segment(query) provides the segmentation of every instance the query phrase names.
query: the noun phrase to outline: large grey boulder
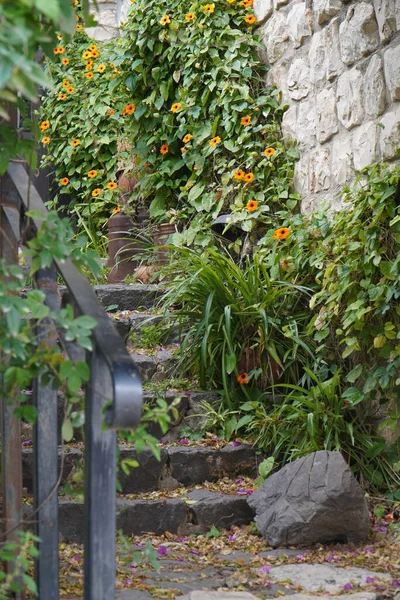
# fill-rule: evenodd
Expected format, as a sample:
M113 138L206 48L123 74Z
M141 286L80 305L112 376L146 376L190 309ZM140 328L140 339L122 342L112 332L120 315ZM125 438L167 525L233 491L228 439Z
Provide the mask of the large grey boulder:
M339 452L318 451L287 465L267 479L261 487L248 498L248 502L256 514L255 521L258 529L271 546L312 544L318 542L322 543L360 541L365 540L369 533L369 520L367 504L362 491L348 466Z

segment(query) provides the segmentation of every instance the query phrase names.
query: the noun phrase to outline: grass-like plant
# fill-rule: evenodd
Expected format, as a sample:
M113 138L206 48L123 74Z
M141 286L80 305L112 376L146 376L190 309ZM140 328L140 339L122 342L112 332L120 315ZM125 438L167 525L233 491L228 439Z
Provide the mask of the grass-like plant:
M289 281L271 281L266 267L257 256L246 259L244 267L240 267L227 255L212 249L202 253L182 248L179 252L179 272L175 276L164 299L166 310L178 307L174 314L184 333L181 349L184 368L191 371L199 369L200 383L203 387L209 386L223 390L224 399L228 407L232 407L232 397L241 389L239 396L249 398L248 391L252 386L265 387L279 381L297 383L302 376L303 367L312 356L312 347L304 332L310 318L306 310L308 290Z

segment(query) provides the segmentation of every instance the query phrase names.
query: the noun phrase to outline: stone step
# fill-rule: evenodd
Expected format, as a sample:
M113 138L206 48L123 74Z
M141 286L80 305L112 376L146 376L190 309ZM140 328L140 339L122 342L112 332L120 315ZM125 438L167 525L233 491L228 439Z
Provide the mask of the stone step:
M142 383L156 382L160 382L172 377L177 368L178 360L178 356L174 353L174 349L169 348L156 350L153 355L149 355L144 351L140 353L127 347L132 358L135 363L141 377Z
M121 284L102 284L93 286L95 293L102 303L105 309L113 305L117 305L116 311L147 309L153 308L157 301L162 296L163 288L157 285L149 285L133 284L129 285ZM64 303L70 302L69 292L66 287L62 286L60 292Z
M149 327L157 327L160 332L160 345L163 344L165 346L179 343L181 336L172 322L171 317L166 316L159 314L147 312L129 311L120 311L110 313L113 323L123 339L129 342L129 336L133 334L140 340L142 334L143 338Z
M139 467L131 469L128 475L119 469L118 478L123 494L138 494L161 490L172 490L183 486L189 488L205 482L214 482L226 477L233 479L240 476L256 477L261 458L251 446L245 445L234 446L228 445L218 449L211 447L201 447L173 446L161 447L161 461L157 460L149 449L145 449L142 453L138 454L135 450L126 445L120 445L120 460L130 459L139 461ZM61 485L65 484L75 467L83 464L84 452L80 449L68 447L64 454L64 461ZM30 493L33 485L33 448L24 448L22 453L23 457L23 484ZM59 470L61 467L61 455L59 455Z
M254 519L254 513L247 503L245 497L217 493L204 490L193 490L184 498L164 498L152 500L137 499L133 500L117 498L117 530L121 529L123 534L127 536L148 534L161 535L167 532L180 535L199 534L207 533L212 526L222 529L229 529L234 526L249 524ZM84 515L84 504L75 500L59 499L59 530L62 540L71 543L83 543Z

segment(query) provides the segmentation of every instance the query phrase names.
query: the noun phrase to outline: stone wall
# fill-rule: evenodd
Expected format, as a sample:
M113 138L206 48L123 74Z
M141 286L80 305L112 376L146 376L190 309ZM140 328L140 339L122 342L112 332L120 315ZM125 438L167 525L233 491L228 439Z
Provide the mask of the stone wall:
M271 67L266 82L276 84L282 91L283 99L290 107L284 116L283 131L285 137L297 139L300 156L295 172L295 184L303 199L303 210L310 210L326 198L333 207L340 207L340 193L345 183L351 183L357 170L378 160L392 161L396 159L396 149L400 144L400 0L254 0L254 8L264 43L263 59ZM126 18L132 0L99 0L98 26L87 32L99 39L109 39L115 35L119 26Z
M392 161L396 159L396 148L400 146L400 0L343 1L339 0L254 0L254 6L265 48L263 60L271 67L267 79L269 84L274 83L282 90L283 100L291 106L284 116L283 135L297 140L300 153L295 176L296 186L303 199L303 210L309 210L326 198L333 207L340 206L340 191L345 183L352 183L354 172L378 160Z

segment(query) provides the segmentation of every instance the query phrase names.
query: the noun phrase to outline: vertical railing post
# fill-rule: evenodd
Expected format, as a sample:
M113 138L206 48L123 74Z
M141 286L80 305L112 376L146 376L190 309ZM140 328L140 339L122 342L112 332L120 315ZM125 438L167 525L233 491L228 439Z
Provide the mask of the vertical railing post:
M91 367L91 380L87 387L85 409L85 482L84 499L85 503L84 562L84 600L115 600L116 548L116 432L104 429L104 407L113 397L112 383L109 368L101 354L94 349L88 361Z
M21 422L14 414L15 404L9 401L5 392L3 380L0 376L0 419L1 457L2 491L3 512L2 516L4 532L3 537L4 541L14 541L19 528L18 524L22 522L23 516L22 489L22 458L21 435ZM18 264L18 243L11 225L4 211L1 201L2 189L0 189L0 259L4 259L7 264ZM5 566L6 570L13 569L13 563L9 561ZM23 592L18 592L15 597L19 599L23 599ZM6 360L0 349L0 361Z
M36 526L36 533L40 540L39 547L39 556L36 562L36 581L40 600L58 600L59 596L58 524L58 497L57 493L58 469L57 395L57 390L53 390L51 383L47 385L42 385L39 380L35 380L33 388L33 396L37 411L37 417L34 429L34 502ZM57 288L57 272L54 263L51 267L39 270L35 277L36 287L46 295L45 302L53 312L58 312L60 305L60 301ZM36 328L38 345L44 342L53 346L57 345L57 333L53 321L49 318L45 318Z

